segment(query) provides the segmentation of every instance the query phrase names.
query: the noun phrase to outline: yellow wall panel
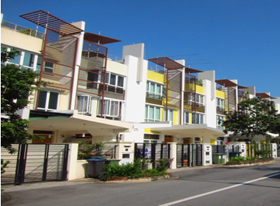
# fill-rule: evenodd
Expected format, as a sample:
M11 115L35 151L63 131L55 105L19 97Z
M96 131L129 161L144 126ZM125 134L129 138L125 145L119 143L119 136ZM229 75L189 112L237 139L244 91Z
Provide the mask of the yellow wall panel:
M225 99L225 92L218 90L216 90L216 97L217 97Z
M157 82L164 83L164 75L153 71L148 70L147 75L147 80L153 81Z
M215 145L216 144L216 140L214 139L210 139L210 141L211 145Z

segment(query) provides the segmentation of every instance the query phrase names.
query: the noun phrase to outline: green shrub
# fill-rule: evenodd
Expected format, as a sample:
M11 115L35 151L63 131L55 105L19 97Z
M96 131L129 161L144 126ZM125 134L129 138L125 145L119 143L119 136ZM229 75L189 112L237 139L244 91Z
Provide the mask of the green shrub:
M171 162L172 164L173 159L165 158L161 159L160 159L156 161L156 169L159 171L163 171L165 172L169 167L170 169Z
M144 160L138 159L133 163L129 163L120 165L116 164L109 164L105 165L103 173L101 175L101 179L104 180L110 180L122 177L135 178L144 177L148 177L160 175L163 175L169 167L171 162L170 161L172 160L166 161L167 159L159 161L158 167L155 169L143 169L143 165L147 162Z

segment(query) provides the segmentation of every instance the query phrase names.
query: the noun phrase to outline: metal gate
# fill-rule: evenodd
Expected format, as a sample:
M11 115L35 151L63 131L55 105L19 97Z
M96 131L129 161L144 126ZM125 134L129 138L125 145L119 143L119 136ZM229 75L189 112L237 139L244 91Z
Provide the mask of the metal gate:
M181 144L177 144L177 168L184 167L188 167L193 166L191 167L197 166L201 166L203 165L202 160L202 155L203 149L202 144L187 144L189 145Z
M170 146L169 144L165 145L161 143L135 143L134 154L134 159L140 159L142 158L147 159L151 159L152 161L152 168L154 169L156 166L156 160L164 158L170 158Z
M14 184L19 185L22 183L32 182L49 181L62 181L67 180L67 168L69 144L20 144L18 148L18 152Z

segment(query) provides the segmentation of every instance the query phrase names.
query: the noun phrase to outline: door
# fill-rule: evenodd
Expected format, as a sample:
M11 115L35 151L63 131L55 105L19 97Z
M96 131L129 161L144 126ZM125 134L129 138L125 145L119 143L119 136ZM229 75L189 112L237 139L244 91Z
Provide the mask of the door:
M52 136L54 135L50 134L47 135L45 134L43 135L39 134L37 135L45 138L43 139L32 139L32 143L35 144L48 144L52 143Z
M165 135L165 138L163 144L165 145L169 142L174 142L174 137L173 136Z

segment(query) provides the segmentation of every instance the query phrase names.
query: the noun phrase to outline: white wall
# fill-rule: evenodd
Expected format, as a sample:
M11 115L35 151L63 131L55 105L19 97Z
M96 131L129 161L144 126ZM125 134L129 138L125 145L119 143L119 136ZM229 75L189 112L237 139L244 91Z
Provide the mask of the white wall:
M76 60L75 71L73 79L73 84L74 86L72 91L71 108L69 109L73 110L75 109L75 105L77 88L78 83L79 69L79 65L81 64L81 60L82 50L83 46L84 32L80 32L82 33L77 34L78 40L78 45L76 53ZM83 30L85 30L85 22L81 21L82 22L78 22L72 23L72 24L79 28L80 28Z
M213 98L212 100L212 86L213 86L211 81L207 80L203 80L203 84L205 91L205 115L206 121L207 126L211 127L216 128L216 114L217 116L216 107L216 98ZM215 93L214 96L216 96Z

